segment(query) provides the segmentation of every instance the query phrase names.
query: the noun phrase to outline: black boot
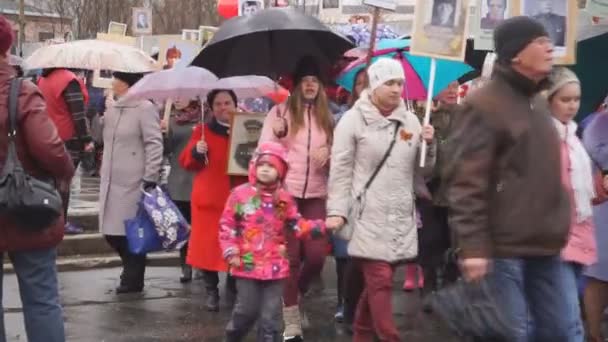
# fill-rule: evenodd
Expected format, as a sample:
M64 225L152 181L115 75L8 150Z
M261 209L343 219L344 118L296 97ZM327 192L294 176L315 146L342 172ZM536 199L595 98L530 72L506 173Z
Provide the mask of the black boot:
M180 250L180 263L182 271L182 275L180 278L180 282L183 283L188 283L192 281L192 268L190 265L186 264L186 258L188 246L186 243Z
M219 312L219 303L220 299L219 295L219 291L216 287L216 289L208 289L207 292L207 296L205 306L207 310L207 311L214 312Z

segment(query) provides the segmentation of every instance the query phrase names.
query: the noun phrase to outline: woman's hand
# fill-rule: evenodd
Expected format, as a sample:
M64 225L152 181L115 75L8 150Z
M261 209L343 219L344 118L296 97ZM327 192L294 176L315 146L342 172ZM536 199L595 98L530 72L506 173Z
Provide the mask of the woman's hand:
M423 125L422 131L421 138L429 144L433 142L434 136L434 130L433 126L429 125L425 125L424 127Z
M316 149L312 151L311 152L311 157L316 166L323 167L327 164L327 163L329 159L330 155L329 149L326 145Z
M168 131L168 125L167 121L163 120L161 120L160 123L161 132L163 133L167 133Z
M276 117L278 118L275 118L272 126L275 137L280 138L286 136L287 126L284 118Z
M328 216L326 220L326 229L331 231L338 230L342 228L346 222L344 218L340 216Z
M196 145L196 152L200 154L206 154L208 151L208 147L207 143L203 140L199 141L198 141Z
M608 175L605 175L603 178L603 186L604 190L608 192Z

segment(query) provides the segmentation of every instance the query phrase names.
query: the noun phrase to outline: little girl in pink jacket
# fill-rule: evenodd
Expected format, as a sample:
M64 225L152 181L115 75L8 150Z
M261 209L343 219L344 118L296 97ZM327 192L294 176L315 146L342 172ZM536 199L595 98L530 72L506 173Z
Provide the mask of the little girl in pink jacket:
M228 200L220 222L220 243L223 254L230 266L230 272L237 280L237 297L231 320L226 329L226 342L243 340L253 324L258 320L258 330L257 341L275 341L282 337L282 302L283 280L289 276L289 264L287 253L286 230L293 230L298 238L323 238L325 234L325 226L321 220L312 221L301 218L293 198L282 186L288 167L285 149L279 143L267 142L259 146L249 166L249 183L241 185L233 190Z

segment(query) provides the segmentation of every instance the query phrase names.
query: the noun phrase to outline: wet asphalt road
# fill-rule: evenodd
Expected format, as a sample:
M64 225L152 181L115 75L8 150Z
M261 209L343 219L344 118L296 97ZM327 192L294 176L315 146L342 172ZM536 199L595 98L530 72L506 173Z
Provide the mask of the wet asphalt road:
M204 293L202 282L198 279L187 285L179 284L179 268L148 268L145 293L117 296L113 292L120 269L109 269L60 273L62 300L64 304L67 338L68 342L141 342L174 341L221 342L224 328L230 315L229 308L223 306L220 313L208 313L203 309ZM313 327L305 331L306 342L342 342L351 341L350 336L344 334L341 325L333 323L333 315L336 304L335 275L333 262L328 259L324 272L325 288L317 294L306 299L304 304ZM406 294L400 291L399 281L403 276L400 271L395 284L394 306L395 316L404 341L413 342L457 342L431 317L421 312L418 293ZM4 281L5 323L8 341L26 341L15 275L6 275ZM252 335L247 341L255 341Z

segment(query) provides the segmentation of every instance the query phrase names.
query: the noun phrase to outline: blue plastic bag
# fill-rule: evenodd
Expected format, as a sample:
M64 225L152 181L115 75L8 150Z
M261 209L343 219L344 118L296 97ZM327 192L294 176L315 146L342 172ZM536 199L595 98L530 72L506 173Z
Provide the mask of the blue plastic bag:
M143 202L140 202L136 216L131 219L125 220L125 228L129 251L134 254L139 255L145 254L152 252L163 250L162 242L154 225L154 224L143 207Z
M155 228L164 250L173 250L180 249L188 241L191 227L180 211L171 199L167 193L157 186L156 188L144 192L142 199L143 207Z

